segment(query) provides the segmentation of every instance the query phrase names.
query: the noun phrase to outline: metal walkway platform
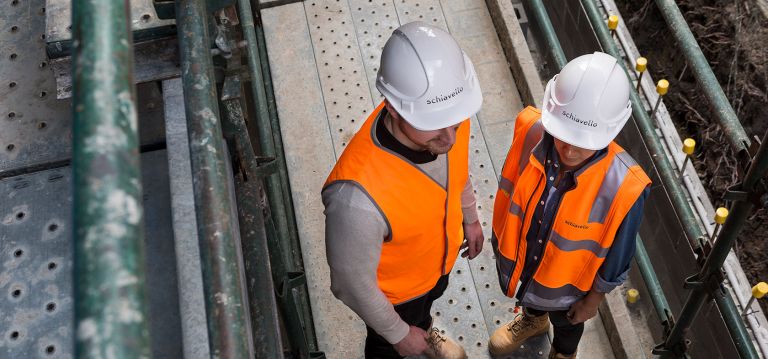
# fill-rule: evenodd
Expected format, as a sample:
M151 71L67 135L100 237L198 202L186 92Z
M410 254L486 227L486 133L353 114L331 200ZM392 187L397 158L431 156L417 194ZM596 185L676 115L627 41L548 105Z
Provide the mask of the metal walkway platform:
M286 158L308 280L313 314L321 349L331 358L361 358L365 332L362 321L330 293L329 270L325 258L323 209L320 193L323 182L346 145L370 112L382 99L375 87L375 79L382 47L393 30L403 23L419 20L447 29L456 39L474 62L484 95L483 109L472 119L471 156L470 169L478 200L478 210L486 237L490 239L492 207L502 163L511 142L515 117L523 106L484 0L376 0L309 0L304 2L264 9L262 13ZM432 307L436 325L464 346L470 358L489 358L486 345L491 332L513 317L513 301L502 294L498 287L494 261L490 243L486 243L483 253L473 261L459 259L455 264L447 293ZM602 321L597 318L588 322L577 357L583 358L614 358ZM549 350L547 336L527 342L513 358L536 358L546 356Z

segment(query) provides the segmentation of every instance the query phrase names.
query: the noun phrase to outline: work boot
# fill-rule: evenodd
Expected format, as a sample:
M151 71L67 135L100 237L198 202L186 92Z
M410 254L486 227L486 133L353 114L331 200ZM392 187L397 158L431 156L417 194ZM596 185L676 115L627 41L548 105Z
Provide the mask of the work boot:
M489 350L492 355L505 355L511 353L521 345L526 340L531 337L547 333L549 328L549 319L547 314L536 317L523 314L518 314L512 321L499 328L494 332L489 341Z
M576 357L576 351L572 354L568 355L559 353L553 348L551 348L548 358L549 359L575 359Z
M445 335L441 334L438 328L433 327L428 332L428 337L427 342L429 346L427 350L423 353L430 359L467 359L467 356L463 348Z

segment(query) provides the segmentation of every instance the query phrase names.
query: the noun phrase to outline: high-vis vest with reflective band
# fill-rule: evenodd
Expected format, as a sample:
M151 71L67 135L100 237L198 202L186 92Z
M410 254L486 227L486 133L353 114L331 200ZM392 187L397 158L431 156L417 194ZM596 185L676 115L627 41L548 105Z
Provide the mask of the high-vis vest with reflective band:
M339 181L350 181L365 192L379 209L388 224L390 235L383 244L377 275L379 287L394 305L422 296L434 287L441 275L449 273L457 257L463 238L461 195L468 177L469 122L465 121L459 126L455 143L447 155L448 171L446 190L419 168L395 152L381 146L375 136L376 122L384 105L382 102L368 118L346 148L326 181L324 187Z
M605 153L593 159L573 174L577 185L563 195L549 233L546 237L545 249L532 278L523 290L522 305L544 310L559 310L566 309L591 289L599 268L604 261L620 225L642 192L652 182L630 155L613 141ZM545 186L546 174L543 166L548 148L542 145L544 129L540 121L540 111L532 107L528 107L519 114L515 124L514 139L504 165L494 206L493 229L493 246L496 254L500 285L507 296L515 297L515 289L525 265L526 251L526 237L533 216Z

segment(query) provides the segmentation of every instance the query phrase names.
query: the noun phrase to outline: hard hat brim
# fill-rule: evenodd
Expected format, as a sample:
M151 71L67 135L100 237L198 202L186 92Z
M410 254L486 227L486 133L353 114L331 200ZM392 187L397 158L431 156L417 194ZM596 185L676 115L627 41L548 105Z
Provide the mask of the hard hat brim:
M416 129L422 131L431 131L451 127L475 115L480 110L483 100L482 92L476 76L473 76L474 80L471 88L465 89L464 93L459 102L451 106L447 106L442 109L425 113L411 113L407 109L403 109L401 103L395 99L394 101L388 99L389 102L403 119Z
M600 150L605 148L610 144L621 129L620 126L616 133L597 136L591 131L583 130L570 126L562 126L562 119L543 108L541 121L547 133L560 140L573 146L589 150Z

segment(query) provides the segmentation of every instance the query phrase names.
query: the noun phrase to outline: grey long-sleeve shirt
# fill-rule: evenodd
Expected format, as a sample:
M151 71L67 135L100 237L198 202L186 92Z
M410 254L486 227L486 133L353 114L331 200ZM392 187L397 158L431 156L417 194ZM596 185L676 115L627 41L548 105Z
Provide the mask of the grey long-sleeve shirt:
M369 197L357 185L347 182L339 182L326 187L322 193L322 199L325 206L326 226L326 251L331 277L331 289L334 295L359 315L364 322L392 344L399 342L409 333L409 327L395 311L393 306L379 288L377 281L377 270L384 240L389 234L386 222ZM434 161L416 165L445 188L447 174L447 155L439 155ZM477 221L476 201L469 177L461 198L465 224Z

